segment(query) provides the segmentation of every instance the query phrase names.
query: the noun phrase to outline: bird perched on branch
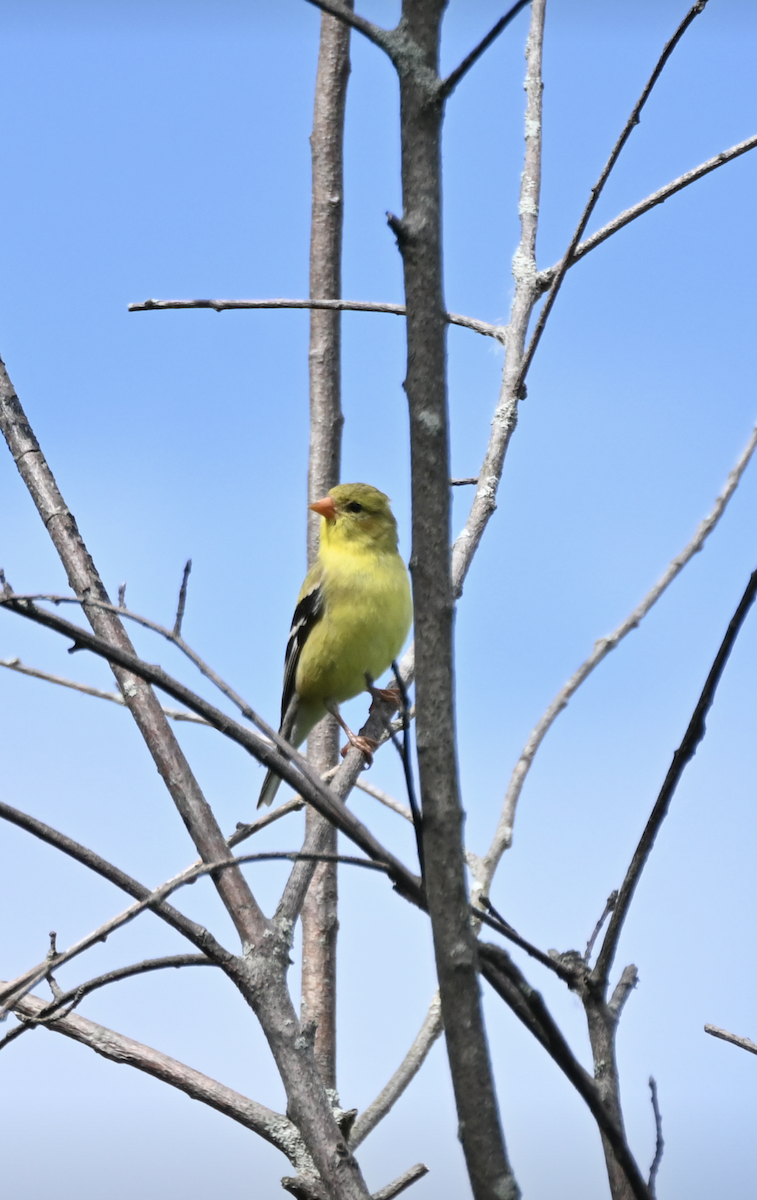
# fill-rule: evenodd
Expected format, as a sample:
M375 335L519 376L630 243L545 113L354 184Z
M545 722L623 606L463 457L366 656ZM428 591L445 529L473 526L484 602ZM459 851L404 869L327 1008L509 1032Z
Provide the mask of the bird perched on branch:
M309 507L322 517L318 557L306 576L299 595L286 648L280 735L298 747L327 712L332 713L346 732L351 744L358 746L370 761L375 744L354 735L339 715L338 705L372 686L398 656L407 637L413 617L408 571L398 552L397 526L386 495L364 483L341 484L331 489L328 496ZM258 807L271 804L281 780L269 770L261 790Z

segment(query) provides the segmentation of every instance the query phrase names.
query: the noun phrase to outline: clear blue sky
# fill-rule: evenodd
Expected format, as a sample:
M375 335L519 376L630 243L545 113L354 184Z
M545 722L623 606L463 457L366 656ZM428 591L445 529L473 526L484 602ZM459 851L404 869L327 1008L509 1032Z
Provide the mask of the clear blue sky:
M310 131L319 16L306 2L2 0L0 352L109 590L125 579L133 608L170 621L186 556L194 558L185 635L271 721L277 716L283 647L304 564L307 433L307 313L127 313L128 302L153 297L307 295ZM757 418L753 366L756 155L731 163L619 234L570 273L538 353L493 519L461 600L457 626L458 717L468 845L481 854L490 839L510 772L533 723L591 647L635 606L709 509ZM753 1194L754 1058L704 1035L705 1021L756 1037L754 914L756 613L727 668L704 743L684 779L639 890L617 962L638 964L641 984L626 1006L618 1041L630 1142L646 1168L655 1141L646 1078L657 1076L666 1142L660 1196L744 1200ZM716 534L643 625L598 670L550 732L523 793L514 845L501 867L492 898L519 930L545 948L581 948L628 860L756 556L757 476L748 472ZM0 1056L4 1180L31 1200L172 1195L276 1196L288 1163L241 1128L149 1079L41 1030L20 1039ZM81 840L149 884L161 883L195 855L125 712L6 672L0 673L3 798ZM538 265L559 259L604 159L686 3L549 0L545 49L545 160ZM522 154L524 13L467 78L449 103L444 142L447 307L498 322L508 316ZM711 0L675 54L601 201L593 227L695 164L757 132L754 74L757 10L745 0ZM339 1083L344 1106L365 1107L413 1039L434 989L428 922L371 876L342 873ZM142 978L92 996L82 1013L164 1050L275 1108L285 1103L263 1039L232 987L211 971ZM598 1200L608 1195L598 1136L584 1105L498 999L486 999L506 1136L525 1197ZM383 214L400 208L397 88L388 60L356 36L347 112L344 296L402 301L401 265ZM344 316L344 478L368 480L390 493L409 554L409 492L403 322L389 315ZM0 828L0 901L4 979L43 957L51 928L66 946L125 905L119 893L11 827ZM413 1195L455 1200L467 1193L442 1045L360 1157L374 1189L421 1159L433 1170ZM462 329L449 335L453 473L477 474L503 364L496 345ZM9 457L0 457L0 562L17 591L64 590L65 577ZM250 816L262 776L247 756L206 729L178 730L224 829ZM67 652L55 636L0 616L0 655L109 687L107 667ZM148 916L60 975L63 985L184 943ZM506 7L491 0L452 0L444 30L444 65L454 66ZM529 962L524 969L554 1007L583 1062L590 1061L580 1005ZM359 795L354 809L409 860L413 847L397 819ZM234 942L206 882L183 894L181 904ZM284 872L274 865L249 871L263 904L272 906ZM139 635L141 651L205 690L164 645ZM260 837L260 847L295 848L299 817ZM400 793L396 765L385 751L370 778ZM399 6L376 0L359 9L389 26ZM454 518L460 529L469 495L460 492Z

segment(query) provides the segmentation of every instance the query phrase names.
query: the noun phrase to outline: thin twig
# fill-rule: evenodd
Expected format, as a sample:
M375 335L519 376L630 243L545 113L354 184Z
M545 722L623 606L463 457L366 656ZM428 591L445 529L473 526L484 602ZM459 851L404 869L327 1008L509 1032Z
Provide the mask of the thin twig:
M192 561L190 557L185 564L180 590L176 618L173 633L178 640L181 636L181 630L185 609L187 592L188 580L192 567Z
M422 814L417 800L411 759L409 705L408 693L397 662L393 660L392 667L401 699L401 713L403 736L402 746L392 734L392 741L399 754L403 767L407 792L415 834L421 878L425 878Z
M378 801L386 807L398 814L413 825L413 815L409 807L403 804L388 793L369 782L362 779L358 779L355 786Z
M470 907L477 920L499 933L513 944L524 950L528 955L555 974L571 987L576 981L575 971L566 966L560 958L547 954L525 939L495 910L486 897L482 896L480 902L481 907Z
M393 32L376 25L365 18L358 15L335 0L307 0L311 4L355 29L381 48L386 50L391 43L391 36Z
M35 818L0 800L0 818L22 829L83 865L135 899L146 900L153 894L151 890L91 850ZM236 960L234 956L216 941L205 927L193 921L167 903L150 903L151 910L226 970L231 970Z
M112 971L89 980L65 992L56 987L51 975L49 981L54 991L54 999L45 1006L36 1017L26 1019L21 1028L13 1031L15 1035L42 1024L49 1024L69 1015L87 995L101 988L128 978L168 968L176 969L187 966L209 966L216 967L220 965L203 955L191 955L187 954L151 959ZM5 1046L6 1038L0 1041L0 1050Z
M202 716L220 732L244 748L267 767L271 768L302 793L305 799L330 820L373 860L389 864L394 887L414 903L421 903L422 892L419 879L375 838L372 834L317 776L303 757L248 706L242 713L265 733L267 741L209 703L158 667L150 664L50 612L36 607L24 598L5 594L0 597L0 606L71 638L74 643L73 649L87 649L157 687ZM352 786L350 772L359 770L363 762L363 755L357 750L349 766L346 761L337 779L342 778L348 790ZM224 855L220 854L212 860L219 863ZM222 838L224 852L227 845Z
M465 58L441 83L441 95L445 99L450 95L464 76L499 35L531 0L518 0L511 8L492 28L472 51Z
M737 1046L754 1054L757 1054L757 1044L748 1038L739 1036L711 1024L706 1024L704 1027L705 1032L715 1037Z
M419 1163L409 1169L391 1183L378 1191L372 1194L371 1200L391 1200L427 1174L429 1169L425 1164Z
M654 1076L649 1076L649 1083L656 1133L656 1145L654 1158L650 1168L648 1186L653 1198L656 1194L656 1181L664 1150L664 1143L661 1112L659 1106L657 1086Z
M479 481L478 477L467 477L465 478L454 478L450 480L450 486L476 485Z
M584 955L584 962L588 964L597 938L603 926L605 921L615 906L618 896L617 890L613 890L608 898L604 909L594 928L594 929L588 941Z
M306 802L301 796L295 796L260 816L254 821L250 823L238 823L235 831L230 837L226 839L228 848L232 848L271 824L292 812L301 811Z
M125 708L125 698L119 693L113 693L27 666L19 658L15 657L10 659L0 660L0 667L4 667L18 673L43 680L97 698L112 702ZM207 726L209 723L202 718L192 713L162 706L162 710L166 716L173 720L190 722Z
M388 864L354 856L323 854L311 854L299 851L285 852L281 851L231 856L212 863L200 863L188 868L156 889L147 897L131 906L64 951L32 968L0 988L0 1000L4 1001L0 1011L0 1019L39 982L47 976L52 964L56 969L98 943L106 941L109 936L158 901L162 901L178 889L194 882L202 876L216 873L226 868L255 862L308 860L313 861L331 861L386 873L390 870Z
M438 991L432 1001L418 1033L399 1067L375 1099L357 1119L350 1134L349 1143L353 1152L385 1117L421 1069L433 1045L443 1031L440 1001Z
M569 267L573 266L591 251L627 225L656 206L662 204L670 197L706 175L757 146L757 134L707 160L695 168L683 174L623 212L576 246ZM561 265L557 263L551 267L537 273L537 283L540 293L549 289Z
M673 51L694 19L704 10L707 0L697 0L666 45L654 69L628 119L596 183L590 190L590 197L557 271L520 366L519 383L523 385L549 316L575 252L605 185L633 129L640 121L640 115L654 87Z
M217 689L231 701L239 711L259 727L263 729L262 719L255 716L246 701L194 651L175 628L170 629L142 615L127 609L113 605L106 601L55 594L40 594L19 595L14 597L33 604L40 602L51 603L56 606L65 605L77 605L85 609L95 609L116 614L121 618L129 620L159 635L178 648ZM6 594L6 598L13 596L12 592Z
M757 447L757 425L755 425L748 442L732 470L710 513L699 525L692 539L671 562L663 574L639 604L611 634L597 641L591 653L558 693L531 732L511 775L497 828L489 850L481 861L483 865L477 877L477 885L487 892L504 851L511 846L516 808L527 775L537 752L549 729L575 693L596 667L641 621L687 564L702 548L721 518Z
M352 301L341 299L275 299L177 299L161 300L153 299L129 304L128 312L136 312L181 309L212 309L216 311L260 309L313 309L381 313L399 316L406 316L406 305L389 303ZM505 327L455 313L446 313L448 323L469 329L482 335L492 337L504 344Z
M512 262L514 293L509 323L501 332L506 351L499 397L493 419L488 446L479 472L476 490L464 529L454 542L452 553L453 590L456 597L461 596L465 578L489 520L496 509L496 497L510 440L517 424L519 403L522 397L520 370L529 324L538 297L536 251L542 167L542 57L546 0L533 0L530 27L526 48L526 66L525 89L527 98L524 126L525 153L519 198L521 237Z
M616 951L619 937L637 884L685 767L694 756L697 748L706 733L706 717L712 704L724 669L742 626L757 594L757 570L754 570L717 653L681 744L675 753L666 777L618 894L618 898L592 974L593 983L598 988L604 988Z

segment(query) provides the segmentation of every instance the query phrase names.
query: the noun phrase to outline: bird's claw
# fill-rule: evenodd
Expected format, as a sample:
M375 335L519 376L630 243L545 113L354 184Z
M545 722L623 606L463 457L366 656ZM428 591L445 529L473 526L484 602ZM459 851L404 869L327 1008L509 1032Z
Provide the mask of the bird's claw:
M342 757L346 756L349 750L353 747L361 751L366 760L366 769L373 765L373 754L378 748L379 742L372 738L366 736L353 734L350 738L348 744L343 747L341 751Z
M400 690L395 687L381 688L371 687L369 689L372 699L370 711L372 711L375 703L379 701L383 703L391 704L395 710L400 708L402 703L402 696Z

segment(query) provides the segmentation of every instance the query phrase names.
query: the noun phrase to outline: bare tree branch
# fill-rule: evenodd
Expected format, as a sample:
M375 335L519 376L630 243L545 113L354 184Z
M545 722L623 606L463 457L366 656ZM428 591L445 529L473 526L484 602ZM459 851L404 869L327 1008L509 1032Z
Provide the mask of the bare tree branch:
M66 505L9 378L4 365L0 362L0 426L15 462L67 572L69 585L78 597L109 603L109 598L77 527L74 517ZM226 853L225 840L154 693L141 677L126 673L111 659L119 687L171 796L202 858L206 861L218 860ZM267 923L240 870L231 869L220 874L214 883L243 943L254 943L262 936ZM133 655L133 648L118 614L86 605L84 611L98 639L116 646L128 655Z
M72 638L79 648L87 649L157 686L195 711L231 740L242 746L267 767L272 767L288 782L302 793L303 797L332 822L374 860L389 864L392 880L397 890L415 903L421 903L420 881L363 826L352 813L335 799L336 785L340 779L349 780L349 771L359 772L364 761L361 753L355 750L352 763L346 760L331 789L327 788L309 767L306 761L250 709L244 714L259 723L276 747L289 757L285 758L266 741L175 680L159 667L144 662L135 656L107 643L54 614L35 607L24 598L0 594L0 606ZM224 839L223 851L214 862L222 862L227 847Z
M6 820L36 837L77 861L136 899L145 900L152 896L152 891L91 850L42 822L0 800L0 819ZM232 971L236 961L235 956L221 946L206 928L188 918L168 904L155 902L149 905L150 909L195 945L207 956L227 971Z
M656 206L663 203L671 196L723 165L749 151L757 146L757 134L718 154L672 181L623 212L575 247L569 267L574 265L587 254L627 225ZM539 272L537 276L537 284L540 294L550 288L561 264L557 263L551 267Z
M238 823L235 831L227 840L227 844L230 849L239 844L262 829L295 811L301 811L306 802L301 796L297 795L274 808L264 813L254 821L250 823Z
M345 3L341 3L337 0L307 0L324 13L328 14L361 33L369 40L388 52L388 48L392 43L392 31L386 30L381 27L354 13Z
M743 596L730 623L713 663L681 744L675 753L666 777L618 894L618 899L610 920L591 978L595 989L605 989L620 935L638 881L649 856L679 781L686 766L694 756L697 748L706 733L706 717L712 704L724 669L742 626L757 594L757 569L752 574Z
M106 700L125 707L124 697L119 693L113 693L27 666L17 657L0 661L0 666L16 672L74 690L89 696ZM192 713L163 706L162 710L166 716L173 720L208 725L204 719Z
M537 299L536 282L536 241L538 225L541 179L542 137L542 57L546 0L534 0L529 34L526 47L526 72L525 153L519 200L521 238L513 259L512 272L515 288L509 323L503 332L506 350L501 387L488 446L479 474L476 491L465 527L454 543L452 554L452 577L455 598L461 595L465 578L489 520L496 508L496 496L510 439L516 427L522 389L520 371L529 321Z
M214 299L160 300L152 299L130 304L127 310L131 312L154 311L176 309L212 309L216 311L255 309L301 309L382 313L400 316L406 316L406 305L387 303L351 301L340 299L313 298L309 299L270 299L254 300ZM505 327L455 313L446 313L447 322L494 338L504 344Z
M181 584L176 617L173 631L174 635L178 640L181 636L181 630L185 609L189 575L192 567L192 560L188 559L185 565ZM122 606L120 597L118 606Z
M376 1098L357 1119L350 1135L349 1142L351 1148L356 1149L385 1117L422 1067L433 1045L443 1031L440 1001L438 991L431 1004L418 1033L401 1064Z
M597 1082L577 1060L539 992L532 988L518 967L503 948L487 943L480 943L481 969L483 976L550 1055L585 1101L603 1136L609 1143L624 1172L635 1200L650 1200L650 1193L628 1146L621 1121L606 1105ZM578 975L575 981L576 990L582 990Z
M650 1169L648 1186L653 1198L656 1194L656 1181L664 1150L664 1143L661 1112L659 1106L657 1086L654 1077L650 1076L649 1081L651 1100L655 1122L656 1138L655 1154Z
M382 804L396 813L412 824L413 818L410 808L394 798L383 790L365 780L358 779L355 786L378 801Z
M594 929L587 943L583 958L585 963L589 963L595 942L600 933L606 919L613 909L617 901L618 894L617 890L613 890L608 898L604 909L594 928Z
M519 389L523 385L542 333L574 254L605 185L633 129L640 121L640 115L654 87L673 51L694 19L704 10L708 0L697 0L666 45L651 75L629 117L595 185L591 188L590 197L555 276L520 366L519 377Z
M224 1114L259 1135L282 1151L298 1170L313 1173L313 1164L293 1123L285 1117L238 1093L190 1067L152 1048L78 1015L70 1015L45 1025L48 1030L72 1038L113 1062L130 1065L162 1081ZM16 1005L20 1016L28 1020L37 1019L47 1006L45 1001L35 996L27 996Z
M344 121L350 65L350 25L322 13L311 144L312 188L309 291L312 299L338 299L341 295L342 236L344 205ZM336 961L338 922L337 863L323 863L315 867L301 908L302 938L301 1021L315 1028L314 1055L325 1086L336 1094ZM341 314L339 309L310 309L309 369L310 437L308 472L308 504L320 501L340 480L341 442L344 419L341 407ZM328 714L308 736L307 757L319 777L339 763L339 731L335 719ZM320 849L334 855L337 850L337 829L309 805L305 817L305 845L311 844L315 830L323 826L315 840ZM307 526L307 561L310 568L319 551L320 517L309 510ZM346 0L345 7L352 10L352 0Z
M641 621L687 564L701 549L721 518L757 447L757 424L747 444L730 473L708 516L699 524L691 540L671 562L657 582L627 618L609 635L596 641L593 651L557 694L529 736L511 776L495 835L476 875L477 889L486 894L503 853L511 846L516 808L525 780L544 737L577 690L597 666Z
M17 598L33 603L42 602L51 603L56 606L65 605L76 605L83 608L98 609L105 613L117 614L121 618L132 621L142 627L158 634L180 650L214 686L236 706L240 712L260 728L265 730L269 728L242 697L212 668L192 648L174 628L168 628L149 618L127 609L120 604L116 606L107 601L80 598L58 594L41 593L25 595ZM5 594L8 599L15 594L6 588Z
M452 642L454 603L450 566L450 480L446 360L446 308L443 289L441 218L441 132L443 109L438 68L440 26L446 0L403 0L401 21L397 29L403 44L393 55L400 86L401 162L403 212L401 219L389 218L402 258L407 314L407 369L404 383L409 409L412 498L412 574L415 615L416 744L420 783L426 896L431 923L448 1054L464 1155L475 1200L514 1200L520 1194L508 1158L501 1126L481 1005L477 944L470 920L462 837L463 816L459 793L455 727Z
M420 1162L404 1173L390 1184L373 1194L372 1200L394 1200L394 1198L428 1173L428 1168Z
M0 1040L0 1050L14 1037L41 1024L48 1024L70 1014L86 996L103 987L135 976L169 968L179 968L187 966L209 966L216 967L220 965L203 955L191 955L187 954L151 959L112 971L89 980L65 992L55 986L52 975L48 976L48 981L55 991L54 999L34 1018L27 1018L24 1024L12 1031L13 1037Z
M739 1036L711 1024L706 1024L704 1027L705 1032L715 1037L723 1040L737 1046L754 1054L757 1054L757 1044L748 1038Z
M110 935L157 902L162 901L175 891L205 875L214 874L224 869L255 862L311 860L317 862L338 862L389 874L388 865L379 861L343 855L316 854L304 851L273 851L225 857L213 863L199 863L187 868L152 892L149 896L126 909L71 946L66 951L52 953L42 962L0 988L0 1000L4 1001L0 1011L0 1019L32 988L52 971L98 943L106 941Z
M445 100L454 90L463 77L478 60L489 46L494 42L499 35L531 0L518 0L511 8L493 27L489 32L455 69L442 81L441 88L442 95Z

